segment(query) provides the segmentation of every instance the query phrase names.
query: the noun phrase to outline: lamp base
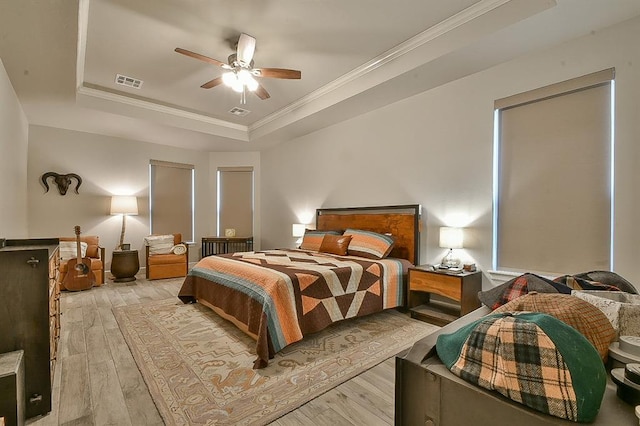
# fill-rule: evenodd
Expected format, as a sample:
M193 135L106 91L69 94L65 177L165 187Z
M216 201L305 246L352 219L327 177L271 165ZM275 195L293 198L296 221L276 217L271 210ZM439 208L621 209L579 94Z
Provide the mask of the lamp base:
M461 264L461 260L453 256L453 249L449 249L447 253L443 258L441 262L441 266L447 268L459 268Z

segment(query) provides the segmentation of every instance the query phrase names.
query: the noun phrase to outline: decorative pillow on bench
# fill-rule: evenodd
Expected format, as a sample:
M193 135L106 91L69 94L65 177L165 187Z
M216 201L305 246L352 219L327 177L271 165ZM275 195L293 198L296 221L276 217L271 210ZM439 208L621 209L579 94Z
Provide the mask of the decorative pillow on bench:
M61 241L59 244L59 251L60 257L62 262L65 262L73 258L77 258L77 242L73 241ZM85 242L80 242L81 248L81 257L86 257L86 255L88 244Z
M149 246L149 255L162 254L171 254L174 246L174 235L152 235L144 238L145 245Z

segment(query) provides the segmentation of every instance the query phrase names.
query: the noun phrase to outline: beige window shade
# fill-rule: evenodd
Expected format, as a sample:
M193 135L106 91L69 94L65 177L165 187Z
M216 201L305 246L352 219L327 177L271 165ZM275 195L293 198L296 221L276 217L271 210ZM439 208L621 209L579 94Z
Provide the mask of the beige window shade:
M513 270L555 273L574 273L598 269L608 270L610 266L611 226L611 81L594 81L591 75L558 84L514 97L496 101L499 128L497 216L496 221L496 268L500 270ZM607 70L603 78L613 78L612 70Z
M184 241L193 242L193 180L194 166L192 165L151 160L150 164L151 206L151 233L156 234L166 234L181 233Z
M250 237L253 233L253 167L227 167L218 169L218 236L225 236L225 230L234 228L236 237Z

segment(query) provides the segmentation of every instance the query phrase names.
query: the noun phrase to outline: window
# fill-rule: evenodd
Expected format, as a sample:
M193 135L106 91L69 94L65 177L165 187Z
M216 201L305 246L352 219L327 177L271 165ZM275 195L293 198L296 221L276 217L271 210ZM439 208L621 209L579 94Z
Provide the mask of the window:
M534 271L544 273L575 273L591 270L612 268L613 150L613 124L614 68L495 101L494 192L494 270Z
M233 234L238 237L249 237L253 235L253 167L222 167L217 169L218 194L217 201L218 221L217 226L218 236L228 236L225 231L228 230L234 230Z
M150 160L150 190L151 234L166 234L181 233L184 241L193 242L194 238L194 165Z

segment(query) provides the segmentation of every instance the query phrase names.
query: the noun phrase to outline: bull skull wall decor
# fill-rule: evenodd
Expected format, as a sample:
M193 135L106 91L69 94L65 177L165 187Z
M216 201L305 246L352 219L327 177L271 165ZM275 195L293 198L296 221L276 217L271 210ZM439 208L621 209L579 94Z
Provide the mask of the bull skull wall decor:
M82 182L82 178L78 175L74 173L63 174L59 174L54 172L47 172L42 175L41 179L46 189L45 193L49 191L49 186L46 180L50 177L54 177L54 182L57 186L60 194L65 195L74 177L77 181L75 188L75 192L79 194L78 190Z

